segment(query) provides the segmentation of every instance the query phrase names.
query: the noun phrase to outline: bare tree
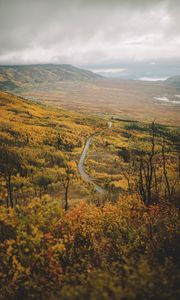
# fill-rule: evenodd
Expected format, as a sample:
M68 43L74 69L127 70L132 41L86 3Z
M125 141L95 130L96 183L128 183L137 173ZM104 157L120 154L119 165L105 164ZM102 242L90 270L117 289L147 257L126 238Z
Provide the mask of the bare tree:
M22 161L20 156L15 150L8 148L4 146L1 146L0 149L0 175L5 178L7 193L8 194L7 201L7 208L9 205L13 208L14 205L13 200L13 195L12 180L12 176L14 176L22 172Z
M148 152L144 152L143 149L140 153L139 162L139 191L146 205L149 205L152 201L152 189L155 172L154 158L155 156L155 124L156 123L152 122L151 127L151 132L150 149Z
M75 168L74 162L65 162L65 172L61 179L63 186L65 190L65 204L64 208L66 212L67 211L69 207L69 202L68 195L69 191L70 183L71 182L73 178L75 173L75 169L74 166Z
M171 202L176 200L178 192L178 186L180 167L180 150L177 134L174 135L174 133L166 128L163 128L159 125L152 122L147 144L138 143L136 138L133 141L133 150L130 151L128 156L129 167L126 165L121 167L121 170L128 183L128 191L136 190L141 196L144 202L147 206L153 203L160 201L161 197L164 197L164 191L165 193L165 200ZM121 156L124 155L125 151L121 152Z
M171 192L170 187L169 180L167 172L166 162L165 149L165 144L163 140L162 149L162 159L163 169L163 173L165 180L165 182L167 189L169 202L171 199Z

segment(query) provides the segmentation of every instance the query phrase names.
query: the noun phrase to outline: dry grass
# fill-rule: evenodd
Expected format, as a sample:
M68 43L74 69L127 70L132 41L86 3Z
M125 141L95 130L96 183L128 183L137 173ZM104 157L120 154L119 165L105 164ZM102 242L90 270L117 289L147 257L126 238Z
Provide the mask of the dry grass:
M29 88L22 88L20 92L24 97L45 103L49 105L53 105L71 110L87 112L99 114L113 114L121 117L137 119L141 121L145 120L150 121L155 118L160 123L176 125L180 123L179 112L180 114L180 105L176 104L171 104L161 101L155 100L154 97L161 97L165 96L172 100L174 99L174 95L178 93L177 89L164 83L136 81L116 80L111 80L103 80L84 82L59 82L59 84L50 84L45 87L37 86L33 86Z

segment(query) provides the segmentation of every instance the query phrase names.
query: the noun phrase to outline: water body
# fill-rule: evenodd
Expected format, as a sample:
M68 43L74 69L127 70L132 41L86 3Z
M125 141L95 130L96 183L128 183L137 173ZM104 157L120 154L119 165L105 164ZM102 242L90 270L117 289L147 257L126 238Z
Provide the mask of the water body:
M163 81L170 77L177 76L175 75L180 75L180 61L167 62L153 61L151 62L144 62L128 63L124 63L113 65L86 66L86 68L105 77L114 78L133 80L156 81Z
M154 97L155 100L165 102L171 104L175 104L180 105L180 99L179 101L177 100L171 100L165 96L161 97ZM175 97L179 98L176 96L180 96L180 95L175 95Z
M164 81L168 79L168 77L140 77L142 78L138 78L138 80L145 81L153 81L151 82L158 81Z
M154 97L154 99L159 101L168 102L169 104L170 100L166 97L165 96L163 97Z

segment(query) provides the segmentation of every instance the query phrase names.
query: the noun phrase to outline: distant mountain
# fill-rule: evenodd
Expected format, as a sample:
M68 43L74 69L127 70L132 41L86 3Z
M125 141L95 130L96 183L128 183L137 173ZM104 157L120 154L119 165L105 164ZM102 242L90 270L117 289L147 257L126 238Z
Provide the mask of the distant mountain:
M180 88L180 76L174 76L169 78L164 82L170 84L178 88Z
M176 76L176 75L180 76L180 61L172 62L162 62L158 61L154 62L149 62L146 61L142 62L129 62L131 63L125 62L120 64L102 65L94 65L96 66L91 65L87 65L87 69L89 69L92 71L105 77L119 79L137 80L154 81L159 81L157 80L163 81L170 77Z
M60 65L47 64L45 65L28 65L6 66L0 66L0 89L13 90L19 88L32 86L36 85L40 85L53 84L64 81L78 81L95 80L103 77L90 71L82 69L69 65L64 64Z

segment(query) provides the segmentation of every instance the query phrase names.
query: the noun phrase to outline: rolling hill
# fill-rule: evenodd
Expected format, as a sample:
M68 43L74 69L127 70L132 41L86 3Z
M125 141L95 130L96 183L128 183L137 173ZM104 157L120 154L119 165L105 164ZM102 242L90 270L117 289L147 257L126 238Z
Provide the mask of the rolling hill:
M44 64L46 65L29 65L7 66L0 66L0 89L7 90L13 90L23 86L27 87L37 85L44 85L53 83L53 84L64 81L78 81L95 80L101 78L101 76L94 73L90 71L84 70L71 65L61 64L63 65Z

